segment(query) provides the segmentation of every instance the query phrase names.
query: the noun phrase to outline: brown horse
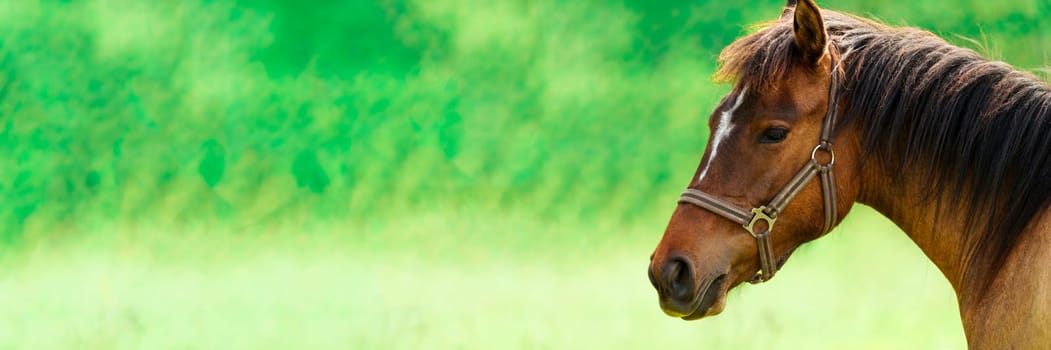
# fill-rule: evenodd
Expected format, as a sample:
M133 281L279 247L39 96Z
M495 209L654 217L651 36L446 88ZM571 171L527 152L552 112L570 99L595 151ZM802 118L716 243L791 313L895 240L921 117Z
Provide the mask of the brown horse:
M736 83L709 118L710 139L701 162L652 257L649 272L665 314L690 320L718 314L724 309L727 291L745 281L768 281L798 246L823 236L847 214L854 202L870 205L901 227L948 279L956 293L968 343L971 348L1051 348L1051 144L1051 86L1002 62L988 62L972 51L956 47L927 32L914 29L896 28L846 14L820 10L812 0L790 1L779 19L728 46L720 56L719 79Z

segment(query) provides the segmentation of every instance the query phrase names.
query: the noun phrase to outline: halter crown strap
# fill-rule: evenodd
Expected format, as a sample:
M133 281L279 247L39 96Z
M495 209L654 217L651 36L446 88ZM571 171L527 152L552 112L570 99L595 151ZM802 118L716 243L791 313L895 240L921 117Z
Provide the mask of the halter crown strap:
M808 182L820 175L821 188L824 210L824 219L821 234L828 233L833 227L838 216L838 205L835 193L836 187L832 169L836 157L830 142L835 123L835 117L838 111L839 65L834 45L830 43L833 60L827 110L823 120L819 143L815 146L808 161L766 205L750 209L745 209L710 194L696 189L688 188L680 196L679 203L688 203L707 210L743 226L746 231L756 239L758 256L760 261L760 269L750 282L757 283L770 280L778 270L778 265L772 251L771 233L778 217L795 196L799 194ZM819 152L828 153L829 161L823 164L817 158ZM762 221L766 226L756 233L756 224Z

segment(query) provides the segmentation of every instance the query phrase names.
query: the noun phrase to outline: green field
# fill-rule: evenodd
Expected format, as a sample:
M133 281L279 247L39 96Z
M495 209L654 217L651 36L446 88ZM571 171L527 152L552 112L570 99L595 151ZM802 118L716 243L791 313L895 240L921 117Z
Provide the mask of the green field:
M706 116L729 86L710 82L718 50L746 32L746 25L775 18L783 1L750 2L491 0L0 0L0 303L0 349L307 349L698 348L959 349L965 345L952 291L940 273L898 229L868 208L857 208L833 234L800 249L774 281L733 291L724 314L691 323L663 316L644 272L678 194L696 167L707 139ZM1051 55L1051 2L1040 0L881 3L856 0L828 0L822 6L929 29L958 44L1046 77Z
M891 348L955 349L965 347L952 292L942 276L893 225L867 210L859 210L833 235L798 252L777 279L761 286L746 286L731 294L727 310L716 318L687 322L662 315L645 275L648 252L656 244L659 222L625 226L544 223L525 218L492 216L469 221L435 213L406 217L403 224L371 229L349 229L340 225L313 227L307 233L289 230L250 236L201 231L166 232L129 228L73 238L49 240L23 247L0 263L5 274L0 279L0 348L137 349L278 349L299 348L338 349L509 348L542 349L692 347L727 349L752 348L884 349Z

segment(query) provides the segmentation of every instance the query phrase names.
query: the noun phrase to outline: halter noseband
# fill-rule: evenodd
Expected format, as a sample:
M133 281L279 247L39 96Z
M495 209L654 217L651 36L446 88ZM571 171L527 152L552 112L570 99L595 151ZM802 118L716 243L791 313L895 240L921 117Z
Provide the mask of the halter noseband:
M760 269L749 282L754 284L770 280L779 268L773 256L770 234L779 215L793 198L798 194L811 179L820 174L824 208L824 221L821 233L826 233L831 230L838 215L835 190L835 182L832 172L835 156L830 140L832 136L838 102L837 100L839 87L838 58L833 53L828 103L828 108L824 117L819 143L814 147L809 160L796 174L767 204L747 210L712 195L696 189L688 189L680 196L679 203L687 203L700 207L741 225L751 235L756 239L760 264ZM827 164L822 164L816 160L819 152L826 152L830 158ZM766 228L756 233L756 224L760 221L765 221ZM834 45L830 43L828 47L835 49Z

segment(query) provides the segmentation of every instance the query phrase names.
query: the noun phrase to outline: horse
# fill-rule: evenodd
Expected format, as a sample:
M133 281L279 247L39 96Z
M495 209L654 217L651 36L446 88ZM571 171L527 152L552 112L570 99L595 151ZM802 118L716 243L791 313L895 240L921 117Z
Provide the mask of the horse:
M850 14L820 9L813 0L789 0L778 18L729 44L720 55L715 80L734 84L707 120L710 134L703 157L677 204L648 265L649 279L657 291L660 307L669 316L690 320L716 315L725 309L727 291L746 282L761 283L771 279L798 247L825 235L847 215L855 202L870 206L899 226L935 265L953 287L969 349L1051 347L1051 147L1051 85L1003 62L988 61L972 50L956 47L926 30L890 26Z

